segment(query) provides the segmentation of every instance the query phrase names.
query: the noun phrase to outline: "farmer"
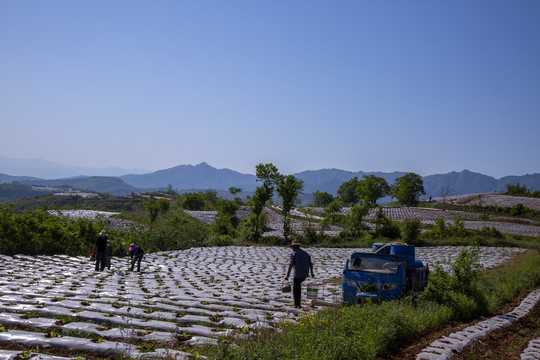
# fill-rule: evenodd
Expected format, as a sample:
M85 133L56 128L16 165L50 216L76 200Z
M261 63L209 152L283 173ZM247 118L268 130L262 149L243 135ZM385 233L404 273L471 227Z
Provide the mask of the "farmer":
M133 243L130 246L129 251L131 259L131 266L130 271L133 271L135 263L136 261L137 263L137 271L140 272L140 268L142 257L143 259L144 252L142 248Z
M108 239L106 244L105 259L105 265L110 271L112 255L113 252L111 243L110 243Z
M93 250L93 254L95 254L96 262L95 267L95 271L103 271L106 265L106 249L108 240L108 236L105 230L102 230L99 235L95 242Z
M293 241L290 246L293 251L290 256L290 260L288 270L284 281L288 280L292 269L294 268L293 293L294 303L295 308L301 308L301 286L302 282L306 279L310 271L312 279L313 277L314 279L313 266L310 255L302 249L300 249L300 242Z

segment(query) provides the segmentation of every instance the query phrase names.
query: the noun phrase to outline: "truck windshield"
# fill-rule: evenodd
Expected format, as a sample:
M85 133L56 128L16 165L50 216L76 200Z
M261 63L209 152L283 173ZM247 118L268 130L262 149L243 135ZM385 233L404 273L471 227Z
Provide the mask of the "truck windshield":
M400 262L395 262L383 259L375 258L350 258L348 269L352 270L361 271L374 273L385 274L397 274L399 270Z

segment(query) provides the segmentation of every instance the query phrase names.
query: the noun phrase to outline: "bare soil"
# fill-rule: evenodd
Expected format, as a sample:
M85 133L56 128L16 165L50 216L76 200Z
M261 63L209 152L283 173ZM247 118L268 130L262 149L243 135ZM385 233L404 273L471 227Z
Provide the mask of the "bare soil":
M519 360L522 352L527 348L529 341L540 337L540 303L537 303L530 313L512 324L512 325L492 332L483 338L466 347L452 359L460 360L477 359L489 359L497 360L501 359L508 360Z
M528 345L529 341L540 337L540 302L538 302L528 315L515 322L511 325L494 331L482 338L465 347L461 352L454 355L451 360L459 360L482 359L497 360L501 359L508 360L520 360L520 355ZM434 341L442 337L461 330L478 322L480 320L476 320L471 322L454 322L446 325L442 328L432 330L419 335L415 338L411 338L396 344L393 350L378 357L377 360L414 360L421 351ZM509 312L520 304L525 296L515 299L506 305L498 314L503 314Z

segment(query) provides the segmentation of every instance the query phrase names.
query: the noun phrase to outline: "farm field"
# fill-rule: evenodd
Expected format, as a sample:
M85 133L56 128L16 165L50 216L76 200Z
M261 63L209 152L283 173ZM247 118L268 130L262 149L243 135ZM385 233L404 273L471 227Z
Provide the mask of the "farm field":
M529 208L540 211L540 199L536 198L505 195L497 193L481 193L479 194L469 194L445 197L444 202L465 205L479 205L506 206L513 206L520 203ZM432 200L436 202L443 202L443 198L433 198Z
M383 214L395 221L402 221L406 219L418 219L424 224L434 225L437 218L444 218L447 223L451 224L457 219L462 219L465 229L481 229L485 227L493 227L502 233L533 237L540 236L540 226L524 223L517 223L509 222L512 218L500 216L493 217L488 220L481 220L481 214L462 211L455 211L424 208L412 208L402 207L398 208L390 207L383 207ZM267 208L263 211L267 219L266 225L272 229L272 231L266 232L262 236L282 236L283 216L274 211ZM216 211L185 211L190 215L199 220L207 224L211 223L216 215ZM301 231L309 226L319 230L318 223L309 223L298 218L291 218L291 226L294 231ZM337 235L342 229L336 226L331 226L324 232L329 235ZM365 220L370 220L375 219L376 209L371 209ZM247 217L249 213L246 209L242 209L236 213L241 218ZM302 211L296 211L292 213L298 217L306 216ZM324 212L322 208L308 208L312 211ZM343 208L342 212L346 214L350 211L350 208ZM375 227L367 222L366 225Z
M291 295L280 292L281 281L286 272L290 250L283 247L230 247L197 248L145 255L141 272L127 272L127 259L114 257L110 271L95 272L93 263L83 257L54 256L54 257L0 256L0 357L23 356L37 349L56 358L80 356L84 358L128 356L188 358L203 345L215 345L222 341L247 336L258 328L272 327L283 321L294 321L301 315L318 311L321 307L306 298L306 287L303 288L304 309L296 309L291 306ZM313 283L319 286L319 301L339 302L340 286L335 279L340 277L344 260L355 251L369 251L369 249L345 249L309 248L315 270L315 279L308 279L305 283ZM432 267L439 262L447 269L462 247L417 247L416 257ZM516 248L495 248L481 247L481 263L487 268L497 266L523 250Z
M423 224L434 225L437 218L444 218L449 225L454 223L456 219L463 221L464 227L469 230L493 227L502 233L532 237L540 236L540 227L533 221L524 220L518 223L510 216L491 216L487 219L483 219L481 214L462 211L415 207L383 207L383 214L395 221L403 221L407 219L419 219ZM451 201L462 204L472 204L477 203L485 205L512 206L522 202L526 207L540 211L540 199L534 198L520 197L489 193L490 194L475 194L463 195L447 198L446 203ZM52 214L60 214L73 219L80 218L96 219L96 217L101 216L109 218L113 227L121 229L126 229L132 226L129 222L115 217L119 213L101 211L83 210L62 210L58 211L48 210ZM263 236L282 236L283 217L278 211L279 207L265 208L263 212L266 218L266 224L272 231L263 232ZM299 209L292 209L291 214L295 216L291 220L291 229L299 233L309 226L320 231L320 226L315 222L307 222L308 218L323 219L315 215L309 215ZM217 211L189 211L184 212L206 224L211 224L216 217ZM250 216L250 208L242 205L235 215L242 220ZM329 235L336 235L344 229L332 225L323 231ZM371 209L365 220L375 220L377 209ZM324 210L320 208L306 208L311 212L322 214ZM351 208L342 208L341 212L345 214L349 212ZM442 199L437 198L432 200L442 202ZM374 227L371 223L367 222L366 225Z

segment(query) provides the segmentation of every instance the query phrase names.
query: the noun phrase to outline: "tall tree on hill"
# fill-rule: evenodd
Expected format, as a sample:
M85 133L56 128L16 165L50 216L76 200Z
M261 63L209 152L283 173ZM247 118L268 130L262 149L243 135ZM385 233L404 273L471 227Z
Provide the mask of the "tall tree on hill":
M282 199L282 203L284 215L283 234L287 241L291 232L290 223L290 212L292 208L297 200L303 188L303 181L300 179L298 179L292 175L287 175L286 177L282 177L281 181L277 185L276 191L281 198Z
M278 170L273 164L269 163L265 164L261 163L256 166L256 180L263 183L255 189L255 194L251 197L252 213L254 215L255 229L254 237L258 239L260 235L259 232L259 221L260 215L268 202L272 199L275 187L277 183L281 182L283 177Z
M526 196L530 194L530 191L525 184L521 186L519 182L518 183L514 185L510 184L506 184L506 189L507 189L506 193L507 195L520 196Z
M254 195L251 197L249 202L251 206L251 208L255 230L253 235L255 240L258 240L260 236L259 229L259 222L260 216L269 198L267 190L264 186L258 186L255 190Z
M373 175L364 175L362 180L358 181L356 189L356 195L359 199L363 199L370 204L375 205L378 199L383 197L390 192L390 187L387 182L384 178Z
M233 200L236 194L242 191L242 189L241 188L237 188L237 187L232 186L228 189L231 196L231 200Z
M443 204L447 203L446 202L447 196L448 198L451 194L451 190L452 191L450 186L448 185L446 185L441 188L440 195L441 196L443 200Z
M164 213L169 210L169 201L163 198L157 200L151 195L148 199L143 202L143 204L149 215L150 223L153 224L157 217L160 212Z
M334 199L333 195L327 192L319 192L318 190L313 193L313 197L312 201L311 206L316 207L324 207L328 205L334 201Z
M423 183L421 176L415 173L410 172L396 179L394 183L391 188L391 195L399 201L403 205L410 206L414 206L418 203L418 199L421 195L425 194Z
M265 164L261 163L256 166L256 181L261 181L264 187L269 191L270 195L273 195L273 190L274 192L275 185L281 181L283 177L279 172L277 168L271 163Z

